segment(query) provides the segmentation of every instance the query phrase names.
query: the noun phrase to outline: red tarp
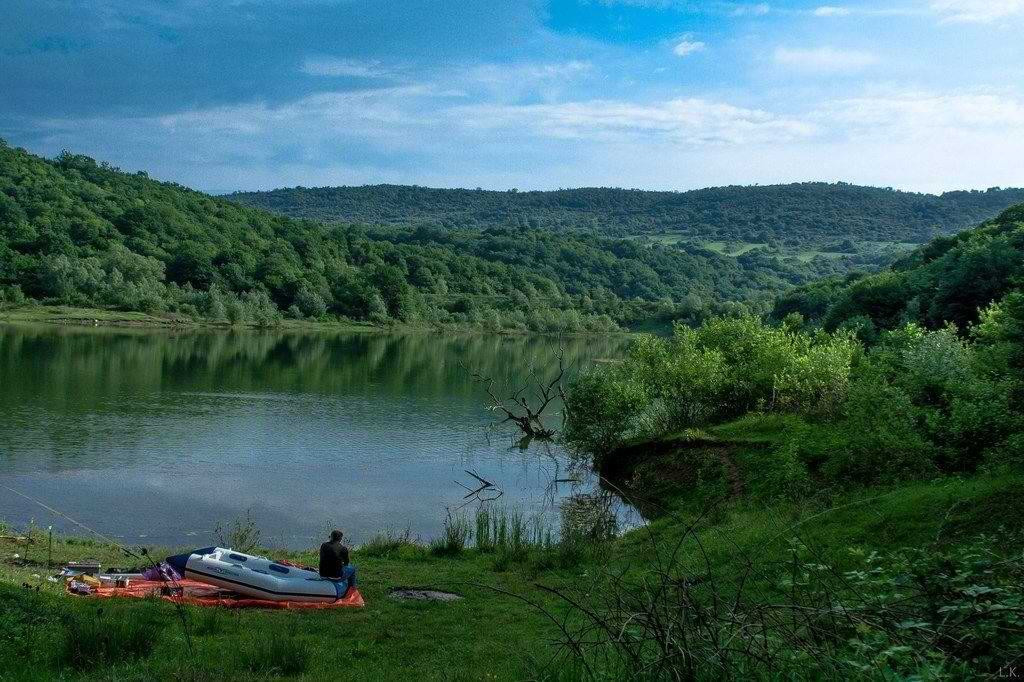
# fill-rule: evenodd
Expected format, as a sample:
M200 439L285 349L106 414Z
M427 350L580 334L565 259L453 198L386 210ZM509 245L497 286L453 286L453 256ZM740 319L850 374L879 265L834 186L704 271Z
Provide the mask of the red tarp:
M362 607L366 604L357 588L350 589L345 597L334 602L273 601L244 597L217 587L189 579L183 579L173 582L169 582L133 579L127 587L104 586L92 588L91 596L100 598L119 597L133 597L138 598L157 597L170 602L201 606L219 606L229 608L306 609L327 609L349 607Z

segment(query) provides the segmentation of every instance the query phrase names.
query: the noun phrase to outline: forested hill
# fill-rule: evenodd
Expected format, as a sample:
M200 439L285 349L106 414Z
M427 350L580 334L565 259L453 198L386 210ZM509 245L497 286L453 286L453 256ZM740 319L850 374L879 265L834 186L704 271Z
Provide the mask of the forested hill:
M49 161L0 142L0 306L30 301L181 314L205 319L272 323L282 316L323 319L337 317L386 323L467 325L485 329L590 330L679 318L695 319L731 307L766 308L776 293L820 275L843 271L825 259L809 264L755 252L734 259L696 248L607 239L595 235L514 228L467 230L358 226L291 219L148 178L145 174L128 174L84 156L67 153Z
M865 341L872 341L879 333L913 322L934 330L953 323L963 333L982 333L998 318L1002 329L1012 329L1018 343L1024 343L1024 203L1011 208L976 228L951 237L940 237L908 254L884 271L870 275L851 275L845 278L831 277L792 290L778 300L773 315L779 319L796 312L808 321L821 324L828 329L853 328Z
M402 225L427 222L450 228L482 228L508 225L555 230L581 230L617 237L671 233L697 240L726 240L794 246L819 245L836 238L866 241L922 243L937 235L953 233L992 217L1012 204L1024 201L1024 189L998 189L948 192L938 196L847 184L802 183L766 186L730 186L682 192L660 192L604 188L590 188L530 192L427 188L416 186L382 185L351 187L295 188L227 195L233 201L294 217L333 221Z

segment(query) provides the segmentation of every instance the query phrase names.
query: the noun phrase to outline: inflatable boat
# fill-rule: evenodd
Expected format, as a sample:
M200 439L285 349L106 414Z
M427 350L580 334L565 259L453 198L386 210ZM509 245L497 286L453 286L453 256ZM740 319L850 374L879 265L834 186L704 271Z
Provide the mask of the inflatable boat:
M250 555L219 547L209 547L166 558L167 563L175 568L183 577L219 587L253 598L278 601L332 602L346 597L352 578L334 580L322 578L318 573L293 566L287 566L264 557Z

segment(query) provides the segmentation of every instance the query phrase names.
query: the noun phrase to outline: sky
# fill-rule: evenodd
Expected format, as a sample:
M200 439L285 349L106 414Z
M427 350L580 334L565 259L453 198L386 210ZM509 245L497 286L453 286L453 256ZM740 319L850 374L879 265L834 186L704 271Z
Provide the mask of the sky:
M928 191L1024 184L1024 0L836 0L753 2L677 0L392 0L4 0L0 16L0 138L48 157L65 149L213 193L281 187L392 183L519 190L603 186L682 190L706 186L824 180Z

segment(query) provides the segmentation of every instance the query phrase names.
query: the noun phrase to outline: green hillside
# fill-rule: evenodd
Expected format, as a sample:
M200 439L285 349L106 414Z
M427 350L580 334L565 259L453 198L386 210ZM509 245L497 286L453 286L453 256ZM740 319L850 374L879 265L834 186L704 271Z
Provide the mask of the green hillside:
M791 246L823 245L843 240L922 243L937 235L954 233L989 218L1014 203L1024 201L1024 189L948 192L938 196L842 183L803 183L771 186L729 186L682 192L660 192L606 188L589 188L530 192L427 188L416 186L382 185L351 187L294 188L228 195L232 201L295 217L337 221L403 225L421 222L435 223L448 229L510 226L591 232L612 236L657 235L665 234L696 241L733 241Z
M780 319L793 312L829 329L848 328L856 330L862 338L870 340L881 331L894 329L911 322L935 329L953 323L963 332L973 329L980 334L994 317L1016 315L1020 326L1024 283L1024 204L1005 211L996 218L953 237L939 238L898 260L890 269L873 275L825 279L793 290L782 296L775 306L774 316Z
M128 174L84 156L66 153L50 161L0 143L0 303L44 302L52 304L183 315L205 320L272 324L283 316L310 319L345 319L389 323L473 326L486 329L599 330L671 319L695 319L745 303L756 310L766 310L772 297L790 286L842 270L823 258L809 264L756 252L733 258L693 246L651 245L576 232L562 233L519 227L496 227L483 230L331 224L283 217L136 174Z

